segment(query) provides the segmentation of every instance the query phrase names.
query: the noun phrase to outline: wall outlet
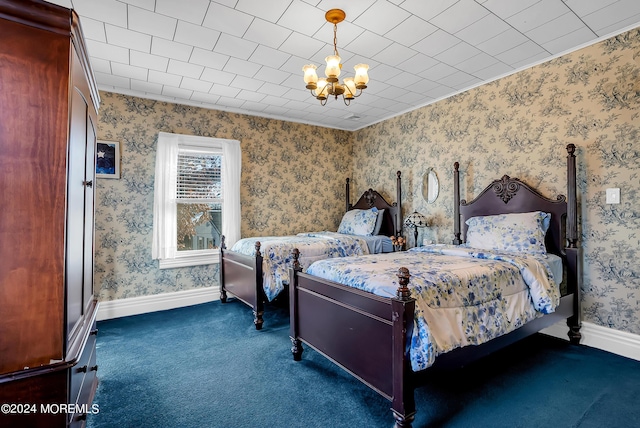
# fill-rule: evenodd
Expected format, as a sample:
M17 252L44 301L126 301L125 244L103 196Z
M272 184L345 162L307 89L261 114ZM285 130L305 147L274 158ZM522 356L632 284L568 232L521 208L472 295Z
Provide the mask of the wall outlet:
M620 202L620 188L607 188L606 191L606 204L619 204Z

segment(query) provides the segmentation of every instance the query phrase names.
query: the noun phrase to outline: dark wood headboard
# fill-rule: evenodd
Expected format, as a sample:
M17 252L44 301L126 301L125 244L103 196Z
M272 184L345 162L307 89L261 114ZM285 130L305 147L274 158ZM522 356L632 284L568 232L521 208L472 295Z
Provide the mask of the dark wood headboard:
M460 244L466 241L467 226L465 221L471 217L537 211L547 212L551 214L550 225L546 235L545 242L548 252L564 257L566 246L576 245L577 237L575 159L575 146L571 144L567 146L568 196L558 195L555 200L548 198L518 179L504 175L501 179L495 180L486 187L479 195L469 202L460 199L459 192L459 163L454 163L454 190L455 206L454 221L455 235L454 244Z
M369 189L363 193L355 204L350 204L350 179L346 178L346 211L354 209L368 209L375 207L380 210L383 209L385 210L382 224L379 235L392 236L397 236L401 229L401 223L402 219L401 212L401 172L397 170L396 202L391 204L386 201L383 196L373 189Z

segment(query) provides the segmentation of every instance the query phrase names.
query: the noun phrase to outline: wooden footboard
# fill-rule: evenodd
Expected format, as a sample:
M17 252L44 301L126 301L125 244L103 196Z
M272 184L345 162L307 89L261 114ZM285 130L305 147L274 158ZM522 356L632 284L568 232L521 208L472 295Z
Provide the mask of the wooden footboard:
M411 371L408 353L413 326L415 300L409 297L407 286L409 277L408 270L401 268L398 275L405 292L399 292L398 298L385 298L306 274L290 268L290 334L294 359L299 361L303 350L302 343L307 344L392 402L392 407L397 427L410 426L415 414L415 405L411 383Z
M254 325L257 330L262 329L263 321L265 295L262 286L262 264L263 258L260 252L260 243L256 242L256 251L253 257L240 254L226 249L223 241L220 253L220 299L222 303L226 303L227 299L227 292L231 293L240 300L252 308L254 319Z

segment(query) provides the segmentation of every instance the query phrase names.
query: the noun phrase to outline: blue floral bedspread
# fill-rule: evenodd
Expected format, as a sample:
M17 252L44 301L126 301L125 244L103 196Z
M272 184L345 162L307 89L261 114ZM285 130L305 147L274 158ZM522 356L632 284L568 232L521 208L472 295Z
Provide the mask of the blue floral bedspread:
M297 247L300 252L299 262L304 270L315 261L330 258L352 256L369 254L367 243L363 238L356 236L327 231L321 232L303 233L293 236L264 237L246 238L240 240L235 243L231 250L242 254L251 256L255 255L255 244L258 240L261 244L260 250L263 257L263 288L269 301L273 300L284 288L284 284L288 284L289 276L288 268L292 267L293 258L290 253Z
M397 272L401 265L409 269L411 276L409 285L412 297L416 299L415 319L410 349L410 360L414 372L431 366L438 355L463 346L480 344L507 333L540 316L554 311L560 301L559 282L554 279L544 255L532 255L492 252L450 245L434 245L415 248L408 251L343 259L323 260L316 262L307 269L307 273L386 297L395 297L398 286Z

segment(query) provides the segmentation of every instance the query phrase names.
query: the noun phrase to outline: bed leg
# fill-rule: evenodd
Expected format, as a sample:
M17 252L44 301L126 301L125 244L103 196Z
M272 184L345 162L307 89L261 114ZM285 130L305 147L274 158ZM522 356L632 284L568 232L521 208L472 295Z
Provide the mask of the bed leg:
M292 344L292 346L291 351L295 362L296 361L301 361L302 357L302 354L304 350L302 343L299 339L292 337L290 337Z
M395 423L394 428L411 428L413 422L415 418L415 412L409 415L402 415L398 413L392 409L395 420Z
M264 311L257 310L253 310L255 311L252 311L254 316L254 323L256 330L261 330L264 322L263 317Z
M227 295L226 290L224 286L224 252L226 249L226 245L225 241L226 239L224 235L221 236L220 253L220 265L219 263L220 268L219 272L220 278L219 283L220 281L220 299L221 303L227 303Z
M578 345L580 342L582 336L580 332L581 325L573 320L571 319L575 317L572 317L567 320L567 324L569 328L568 336L571 344Z
M220 299L221 303L227 303L227 295L226 290L222 287L221 286Z

